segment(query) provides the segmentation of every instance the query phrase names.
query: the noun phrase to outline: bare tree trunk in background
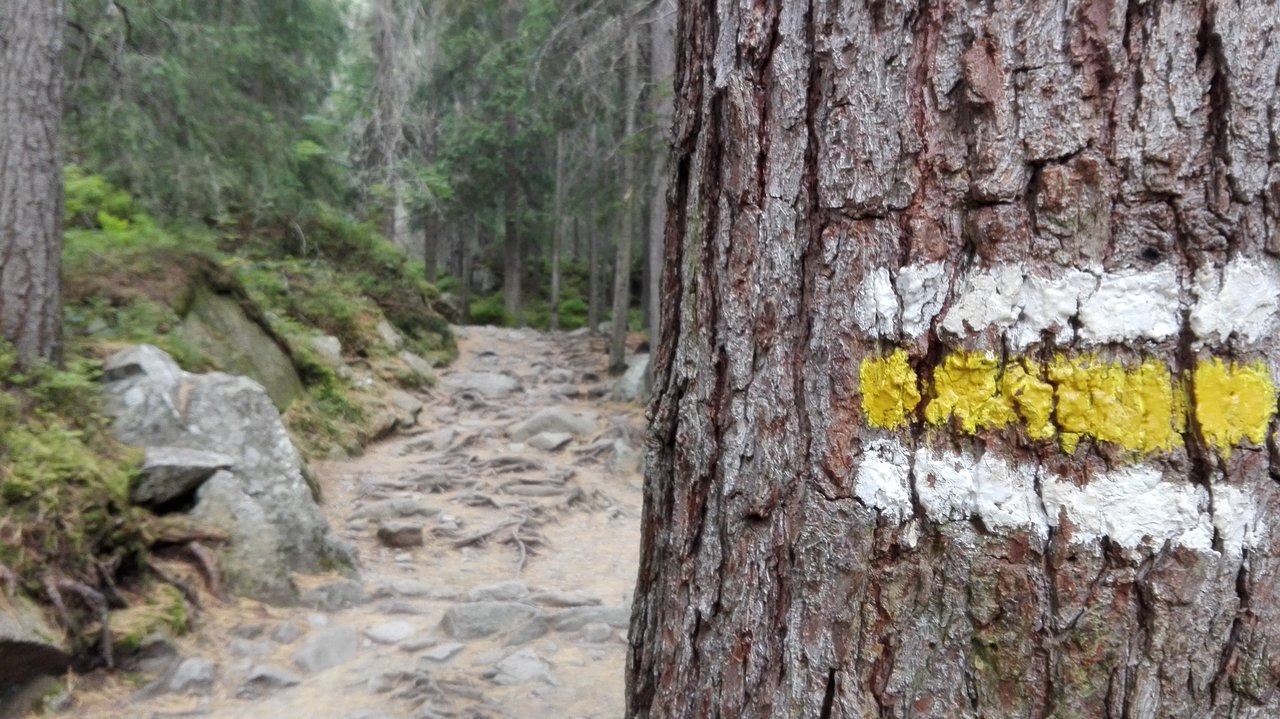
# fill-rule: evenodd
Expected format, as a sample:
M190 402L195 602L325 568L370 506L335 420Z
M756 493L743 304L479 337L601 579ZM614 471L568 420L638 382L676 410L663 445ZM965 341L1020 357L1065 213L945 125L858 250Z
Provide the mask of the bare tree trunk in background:
M63 56L66 4L61 0L5 0L0 6L0 337L14 346L20 368L39 360L60 361L62 323L60 269L62 222L62 188L61 123L63 107Z
M919 2L681 2L672 184L664 257L664 339L657 354L639 576L630 635L628 717L863 718L1280 717L1280 471L1274 377L1280 369L1280 124L1280 15L1274 2L1192 3L993 0Z
M602 232L600 226L597 196L594 191L589 197L587 226L588 240L588 327L595 333L601 321L601 305L602 301L601 286L601 255L600 248ZM597 128L592 127L589 150L596 172L592 174L598 179L599 173L599 148Z
M625 52L625 76L623 89L624 115L622 158L622 203L619 236L617 240L614 273L612 333L610 348L610 373L621 373L626 367L628 319L630 300L630 275L635 213L635 157L629 146L631 137L635 134L638 97L639 71L638 34L633 26L626 29Z
M504 275L503 287L505 312L517 326L521 325L521 292L522 256L521 238L518 229L519 203L519 169L517 165L514 149L509 144L504 158L506 180L504 188ZM504 36L508 42L514 42L517 36L522 3L518 0L508 0L504 14ZM506 113L504 120L508 141L515 137L518 128L516 116L513 109Z
M473 213L469 235L461 239L460 246L461 259L459 313L461 322L465 324L470 321L470 309L472 290L472 282L474 253L479 246L480 241L479 218Z
M437 234L444 226L442 222L434 225L427 218L429 214L423 220L422 238L424 269L426 280L434 285L438 279L439 254L442 244L446 246L450 243L447 239L443 244Z
M396 165L400 159L403 136L403 112L410 86L403 65L406 57L412 55L413 23L417 11L403 9L397 0L377 0L372 9L374 28L373 50L376 66L374 85L374 100L375 112L371 115L365 138L368 156L367 161L373 182L384 187L388 196L379 200L387 204L380 228L387 240L401 247L408 246L408 213L405 205L403 181L396 175Z
M670 155L670 127L672 115L672 88L675 60L676 0L662 0L653 7L653 20L650 27L650 74L653 87L651 94L651 110L656 128L656 147L652 169L647 248L648 287L647 296L647 310L650 346L655 348L661 340L661 282L667 201L666 197Z
M565 168L565 151L564 132L559 131L556 138L556 162L553 219L554 225L551 250L550 324L550 329L557 332L560 328L559 309L561 297L561 284L560 251L563 240L564 229L566 225L564 216L566 187Z

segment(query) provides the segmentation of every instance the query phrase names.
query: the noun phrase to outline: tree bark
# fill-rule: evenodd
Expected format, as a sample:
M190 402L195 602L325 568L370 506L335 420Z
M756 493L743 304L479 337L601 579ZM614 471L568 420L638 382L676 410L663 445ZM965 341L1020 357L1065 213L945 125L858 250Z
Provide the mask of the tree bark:
M587 222L588 244L588 326L592 332L596 332L601 320L601 270L600 266L601 256L600 248L601 236L598 200L596 193L590 193L588 204L588 218ZM593 127L590 134L589 152L593 162L597 163L595 173L598 178L599 146L597 135L597 128Z
M565 173L566 151L563 130L556 135L556 152L553 221L554 226L552 238L551 253L550 319L550 329L557 332L560 328L559 315L559 307L561 299L561 249L566 222L564 217L565 207L566 180Z
M13 345L21 368L37 360L59 361L61 352L61 297L60 268L63 195L62 191L61 122L63 107L63 66L65 3L61 0L6 0L0 7L0 337Z
M471 220L471 226L469 234L461 241L460 300L460 306L459 311L462 322L466 323L470 321L470 308L472 291L474 255L480 243L479 218L473 214Z
M623 88L624 116L622 159L622 200L619 236L617 240L614 273L612 333L610 347L610 373L620 373L626 369L628 318L631 296L630 289L631 255L633 240L635 212L635 154L626 147L636 131L639 73L639 56L636 28L627 28L625 43L625 72Z
M628 662L628 717L1270 717L1280 715L1280 599L1276 594L1280 463L1275 416L1280 281L1279 14L1272 2L1188 3L1022 0L914 2L681 2L673 167L664 254L664 340L657 351L639 572Z
M504 277L503 281L504 309L510 320L517 325L521 325L521 282L523 269L521 239L518 226L519 204L519 169L516 158L516 149L514 145L518 127L514 107L505 112L504 122L507 138L504 161L505 165L504 204ZM522 3L517 0L507 0L504 12L504 36L507 42L516 42Z

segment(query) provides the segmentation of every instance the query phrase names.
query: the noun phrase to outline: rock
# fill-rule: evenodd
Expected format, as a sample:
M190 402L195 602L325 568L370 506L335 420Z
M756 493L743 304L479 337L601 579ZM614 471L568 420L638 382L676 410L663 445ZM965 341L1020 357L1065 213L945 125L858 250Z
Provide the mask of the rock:
M457 372L441 377L441 385L455 392L473 390L488 398L498 398L507 396L520 389L519 383L513 378L502 374L486 372Z
M611 399L626 402L644 401L648 397L651 387L651 380L649 371L650 361L650 354L638 354L627 359L627 369L618 380L611 393Z
M412 624L405 621L390 621L373 627L365 631L365 636L378 644L395 645L409 638L415 634L418 629Z
M231 639L228 645L228 650L231 655L235 657L242 657L259 658L264 657L270 654L272 650L271 646L264 642L236 637Z
M603 623L616 628L628 628L630 621L630 610L625 607L607 607L585 606L566 609L551 615L548 619L552 628L562 632L578 631L588 624L595 623Z
M514 629L541 613L535 608L521 603L488 601L455 605L446 611L441 621L441 627L450 636L456 639L474 639Z
M231 468L236 460L227 454L196 449L162 447L147 447L142 469L130 492L132 502L136 504L160 505L188 495L217 471Z
M239 624L231 630L231 634L236 637L247 639L256 639L264 634L266 630L265 624L257 623L250 623L248 624Z
M345 715L342 719L394 719L391 715L377 711L359 711L355 713Z
M205 693L213 686L216 676L215 665L210 661L200 658L187 658L180 663L168 683L168 691L175 693Z
M598 622L594 622L584 625L580 631L580 635L585 642L592 643L603 643L608 641L612 638L613 632L613 628L607 624Z
M610 466L614 471L622 472L639 471L641 463L641 455L624 440L619 438L613 441L613 456L610 462Z
M344 664L354 658L358 652L359 638L357 632L352 627L336 627L319 632L309 637L295 655L293 659L295 666L307 673L315 673Z
M452 642L437 645L426 652L422 655L422 659L433 662L443 662L447 661L464 649L466 645L456 642Z
M373 592L374 596L381 597L395 596L404 597L419 597L438 600L452 601L458 598L458 592L454 589L408 578L392 577L375 580Z
M534 593L528 599L535 603L552 607L572 607L601 605L601 599L581 592L565 592L550 591Z
M352 519L371 519L381 521L416 516L429 517L439 513L438 509L432 507L417 499L404 497L369 502L359 507L352 515Z
M277 627L270 635L272 640L279 644L286 645L291 644L301 637L304 632L298 625L292 622L286 622Z
M338 338L328 335L321 335L308 338L309 346L321 360L331 367L336 368L344 365L342 344Z
M424 403L416 397L402 390L394 389L389 392L388 399L398 412L398 420L402 426L409 427L416 424L418 415L422 409Z
M501 685L508 686L527 683L533 681L542 681L553 685L557 683L551 673L552 666L529 648L524 648L510 655L498 662L496 666L497 671L492 680Z
M404 345L404 337L395 326L385 319L380 319L375 329L383 343L393 350L398 350Z
M398 648L402 651L410 653L415 653L436 646L438 641L436 638L429 636L418 636L408 638L399 644Z
M131 652L119 665L123 670L145 674L163 674L176 667L180 660L177 648L171 638L162 633L155 633L144 638L135 651Z
M535 616L525 622L514 629L505 634L505 644L509 646L516 646L525 644L546 635L550 631L550 627L546 619L541 616Z
M236 298L215 292L204 286L198 286L192 295L190 308L183 322L183 332L186 338L199 349L216 359L219 366L231 373L249 377L261 384L281 413L304 389L290 356L260 324L247 316Z
M430 363L419 355L407 350L403 350L398 355L399 360L404 363L406 367L421 378L427 381L433 381L435 376L433 369Z
M421 525L407 522L388 522L379 527L377 534L379 540L385 545L392 548L405 548L422 546L424 542L423 529Z
M473 602L486 601L509 601L521 599L529 595L529 589L525 583L517 580L509 580L474 588L468 592L468 599Z
M124 443L145 447L171 447L217 452L233 458L233 467L216 472L197 489L192 516L228 533L232 541L219 550L219 564L228 590L270 602L292 602L297 596L288 578L291 572L317 572L335 566L354 566L354 550L335 536L316 503L303 472L302 462L271 400L260 385L250 379L218 373L187 374L164 352L146 344L119 351L105 365L107 412L115 419L114 430Z
M559 432L543 432L530 437L527 441L528 445L537 449L545 451L552 452L560 449L570 442L573 438L571 434Z
M325 582L306 589L300 594L299 603L305 606L325 611L332 611L361 605L366 603L368 599L360 583L349 579L341 579L336 581Z
M573 382L573 373L566 369L554 369L547 373L545 380L548 384L567 384Z
M0 658L0 693L12 685L23 684L37 677L47 674L59 674L66 671L71 661L70 656L59 641L53 638L64 636L62 632L49 624L36 605L21 597L7 597L0 591Z
M238 697L248 699L259 698L279 689L296 685L302 682L301 677L283 668L268 664L261 664L253 667L245 681L241 684L236 693Z
M404 445L404 449L409 452L418 451L442 451L449 448L453 443L458 433L454 428L446 428L425 434L412 442Z
M597 425L595 416L591 414L577 415L564 408L554 407L539 411L528 419L512 427L508 432L511 439L518 442L522 442L533 436L546 432L561 432L576 435L588 435L594 433Z

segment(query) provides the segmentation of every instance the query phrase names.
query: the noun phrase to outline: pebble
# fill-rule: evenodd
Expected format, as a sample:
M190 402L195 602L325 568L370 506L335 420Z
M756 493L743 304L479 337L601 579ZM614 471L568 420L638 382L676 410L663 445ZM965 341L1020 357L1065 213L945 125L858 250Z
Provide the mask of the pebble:
M359 642L358 633L351 627L335 627L310 636L294 656L294 664L300 669L309 673L315 673L344 664L356 656Z
M438 645L423 654L421 658L435 662L446 662L466 647L463 643L452 642Z
M413 636L418 631L414 624L404 621L391 621L373 627L365 631L365 636L378 644L395 645Z
M237 691L237 696L244 698L256 698L264 696L274 690L299 684L303 680L299 676L287 670L277 666L268 664L254 666L247 678L241 685Z
M509 580L473 588L468 593L468 599L473 602L484 601L511 601L521 599L529 595L529 588L523 581Z
M377 537L385 545L392 548L406 548L422 546L424 544L423 529L420 524L399 521L385 523L377 530Z
M298 625L292 622L287 622L278 626L271 634L271 639L277 643L286 645L292 643L301 637L304 632Z
M216 671L215 666L211 661L200 658L189 658L182 661L169 681L168 686L169 691L176 693L204 693L214 684Z

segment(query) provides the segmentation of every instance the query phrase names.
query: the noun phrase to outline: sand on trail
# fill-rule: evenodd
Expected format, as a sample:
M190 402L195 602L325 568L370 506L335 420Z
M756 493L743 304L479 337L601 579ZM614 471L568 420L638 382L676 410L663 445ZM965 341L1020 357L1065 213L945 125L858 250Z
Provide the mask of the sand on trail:
M205 717L212 719L299 717L322 719L429 719L435 717L589 718L622 716L626 626L638 558L643 410L639 405L610 402L601 395L610 385L603 337L588 333L556 334L497 328L459 328L460 356L433 388L418 393L424 404L416 426L376 446L358 459L313 463L324 497L323 508L336 531L357 546L361 564L358 584L336 576L296 578L313 606L277 607L246 600L206 601L191 633L175 640L179 658L213 666L184 689L174 687L178 661L148 672L101 673L72 679L72 704L62 716L90 719ZM447 610L474 603L476 589L501 597L533 618L480 638L455 638L440 624ZM545 409L583 426L561 449L546 451L507 436L513 427ZM342 634L344 626L359 634L356 650L339 649L337 666L308 673L294 661L304 645ZM265 689L255 699L241 696L248 675L265 666L293 674L297 685ZM379 526L422 527L423 546L392 549L377 538ZM376 629L392 635L379 644L366 633ZM357 585L364 598L352 601ZM565 438L544 436L551 445Z

